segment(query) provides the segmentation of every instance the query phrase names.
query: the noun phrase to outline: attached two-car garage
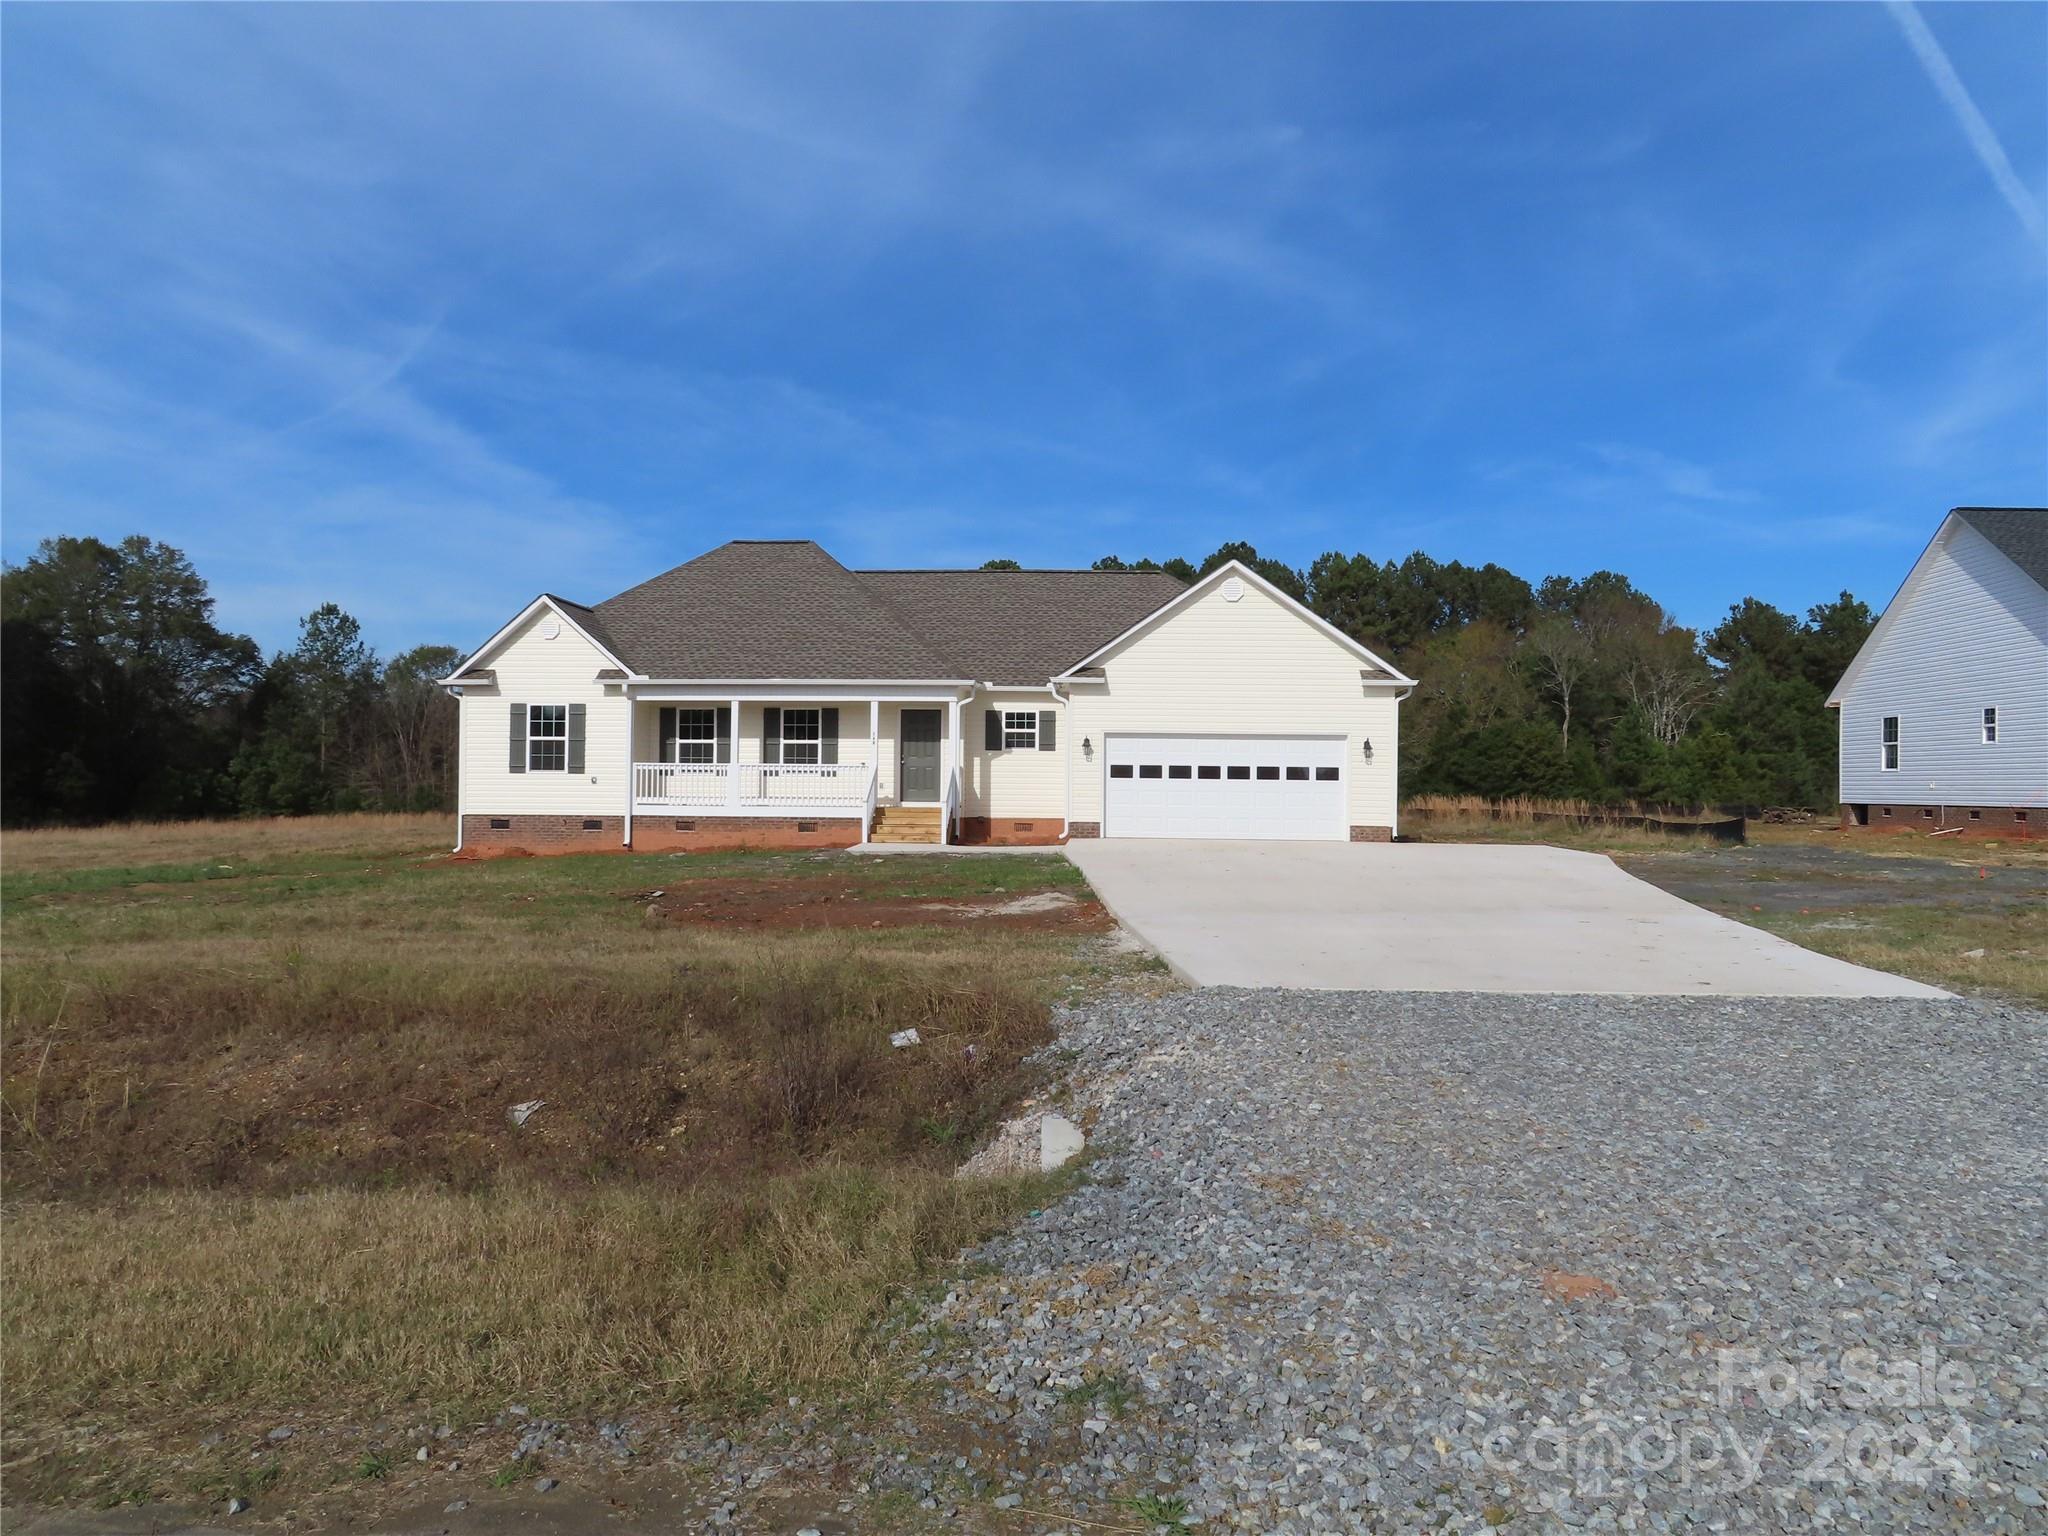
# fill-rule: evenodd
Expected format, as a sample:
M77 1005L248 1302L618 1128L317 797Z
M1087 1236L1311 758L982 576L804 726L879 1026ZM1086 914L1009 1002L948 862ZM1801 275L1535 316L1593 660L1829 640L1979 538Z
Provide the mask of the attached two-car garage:
M1113 733L1106 736L1104 837L1339 840L1348 836L1344 775L1345 741L1343 737L1142 735Z

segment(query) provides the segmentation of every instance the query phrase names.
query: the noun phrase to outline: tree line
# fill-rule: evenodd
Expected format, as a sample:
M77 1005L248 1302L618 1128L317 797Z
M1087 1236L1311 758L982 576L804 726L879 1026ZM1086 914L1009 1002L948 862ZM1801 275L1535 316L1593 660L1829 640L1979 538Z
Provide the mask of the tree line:
M1162 570L1188 583L1235 558L1420 681L1402 712L1401 792L1826 808L1836 797L1836 731L1824 699L1873 626L1871 610L1846 592L1797 616L1747 597L1704 633L1679 626L1657 602L1614 571L1531 582L1500 566L1439 562L1418 551L1399 562L1329 551L1300 570L1234 541L1199 561L1101 558L1094 568ZM447 810L455 803L455 703L435 682L462 659L452 646L426 645L380 659L362 638L358 621L330 602L305 615L295 645L266 658L252 638L219 629L206 584L181 551L139 535L111 545L90 537L46 539L31 558L0 575L0 818L12 825L234 814L291 814L355 810Z
M1602 569L1580 579L1553 574L1534 584L1501 566L1440 562L1419 551L1398 562L1330 550L1301 570L1233 541L1201 560L1101 558L1097 570L1159 570L1190 583L1235 558L1420 682L1402 710L1401 793L1555 797L1695 805L1831 807L1837 794L1837 726L1824 701L1874 624L1870 608L1847 592L1798 616L1746 597L1709 631L1686 629L1624 576Z
M205 582L180 550L136 535L113 546L94 538L46 539L31 558L0 573L0 817L12 826L244 814L262 815L364 810L445 810L453 806L456 764L455 702L433 683L462 658L454 648L427 644L381 660L363 639L357 620L330 602L303 618L295 645L266 659L253 639L218 628Z

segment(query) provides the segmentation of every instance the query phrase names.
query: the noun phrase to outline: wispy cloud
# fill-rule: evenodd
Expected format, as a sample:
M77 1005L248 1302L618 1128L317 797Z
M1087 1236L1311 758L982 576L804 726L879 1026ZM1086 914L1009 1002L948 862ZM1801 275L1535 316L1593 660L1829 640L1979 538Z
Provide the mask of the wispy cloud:
M2032 240L2048 246L2048 231L2040 204L2018 177L2000 140L1960 79L1945 49L1932 33L1911 0L1888 0L1888 6L1914 53L1958 121L1984 167Z
M1650 448L1616 443L1592 444L1592 453L1613 469L1640 477L1667 495L1689 501L1739 503L1756 501L1756 493L1724 485L1715 470Z

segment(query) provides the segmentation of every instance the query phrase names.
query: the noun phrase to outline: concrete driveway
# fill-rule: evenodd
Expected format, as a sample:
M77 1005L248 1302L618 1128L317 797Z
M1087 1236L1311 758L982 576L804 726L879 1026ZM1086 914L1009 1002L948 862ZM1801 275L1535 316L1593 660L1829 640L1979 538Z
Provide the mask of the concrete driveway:
M1830 958L1699 908L1626 874L1601 855L1536 846L1081 840L1066 849L1109 908L1194 985L1360 990L1735 996L1946 997L1936 988Z

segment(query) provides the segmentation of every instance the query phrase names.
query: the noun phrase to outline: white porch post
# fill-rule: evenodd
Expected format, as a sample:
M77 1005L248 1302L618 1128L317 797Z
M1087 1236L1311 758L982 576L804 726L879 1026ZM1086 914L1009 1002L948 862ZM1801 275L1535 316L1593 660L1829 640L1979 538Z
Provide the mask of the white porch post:
M741 700L736 697L729 701L730 714L729 755L726 782L726 803L729 814L737 816L740 812L740 774L742 729Z
M879 720L880 698L870 698L870 728L868 750L868 761L870 773L870 783L863 807L862 840L864 844L872 839L873 823L879 790Z
M623 826L622 847L631 848L635 797L636 711L634 702L629 695L625 702L627 728L625 734L625 803Z
M961 743L961 700L955 695L949 706L948 786L953 790L950 816L958 816L959 797L962 792L961 775L962 750ZM941 844L951 843L952 827L946 813L942 812Z

